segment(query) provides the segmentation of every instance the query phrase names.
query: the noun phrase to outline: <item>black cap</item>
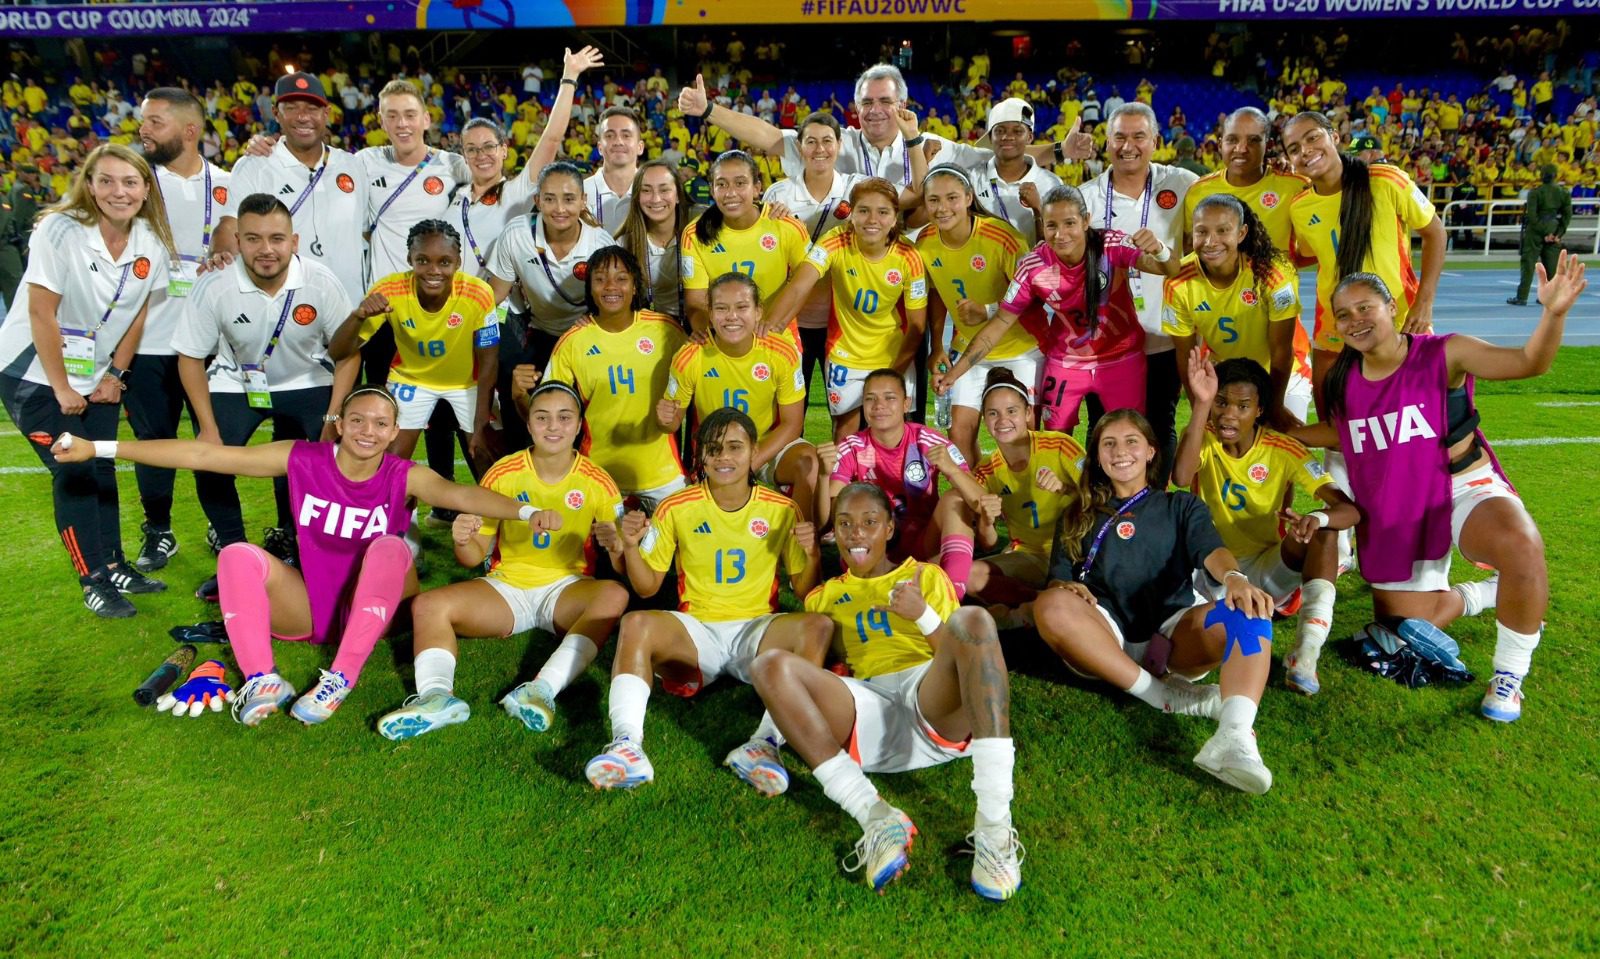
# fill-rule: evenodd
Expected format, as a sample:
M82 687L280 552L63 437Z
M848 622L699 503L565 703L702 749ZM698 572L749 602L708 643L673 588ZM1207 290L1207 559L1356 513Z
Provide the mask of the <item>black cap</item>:
M322 105L328 105L323 84L317 76L302 72L294 72L281 77L275 85L274 96L275 102L293 99L307 100Z

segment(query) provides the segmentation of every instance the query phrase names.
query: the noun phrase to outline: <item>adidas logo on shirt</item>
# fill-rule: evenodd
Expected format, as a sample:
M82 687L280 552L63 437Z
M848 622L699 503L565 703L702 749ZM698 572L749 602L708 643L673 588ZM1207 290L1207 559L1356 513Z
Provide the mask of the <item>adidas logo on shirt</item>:
M847 268L846 272L848 276L853 277L857 277L857 272L852 268Z
M1312 226L1319 225L1321 221L1320 215L1314 214L1309 221L1308 225Z
M707 370L704 374L704 378L720 378L718 371L714 367Z
M942 262L941 258L936 257L932 265L935 267L942 267Z
M695 533L704 534L709 534L713 532L708 522L703 522L693 529Z
M1013 491L1011 489L1008 484L1003 484L1001 494L999 494L1003 496L1012 495Z
M245 314L241 312L233 321L234 325L248 324L251 322L250 318Z
M526 503L530 503L529 493L526 491L522 491L517 494L516 498L519 502Z
M381 177L371 182L372 186L380 188L386 187L386 177Z
M598 345L592 345L586 353L585 355L592 356L602 355Z
M835 603L835 605L841 605L846 604L852 601L851 597L848 593L844 593Z
M287 195L295 193L294 187L290 184L286 184L278 191L279 195Z
M1202 301L1196 308L1196 312L1211 312L1212 308L1208 301Z
M712 247L712 252L721 254L727 252L722 242L718 242Z

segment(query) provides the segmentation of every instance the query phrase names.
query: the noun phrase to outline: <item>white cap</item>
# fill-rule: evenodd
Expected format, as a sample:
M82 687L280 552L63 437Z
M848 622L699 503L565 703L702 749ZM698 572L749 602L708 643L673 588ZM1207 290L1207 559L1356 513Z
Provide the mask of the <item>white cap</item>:
M1002 123L1012 122L1024 124L1032 133L1035 128L1035 110L1029 103L1019 98L1008 98L993 106L988 114L985 135L979 139L979 143L991 141L994 127Z

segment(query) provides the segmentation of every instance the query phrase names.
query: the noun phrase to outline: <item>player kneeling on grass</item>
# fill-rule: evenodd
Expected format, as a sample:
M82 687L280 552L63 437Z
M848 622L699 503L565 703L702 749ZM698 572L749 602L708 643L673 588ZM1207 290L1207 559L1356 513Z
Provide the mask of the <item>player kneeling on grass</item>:
M1034 616L1042 638L1075 673L1109 682L1163 712L1218 719L1219 729L1194 758L1197 765L1238 789L1259 794L1271 788L1271 773L1260 759L1252 726L1269 673L1272 600L1252 585L1220 538L1204 504L1188 492L1168 492L1157 485L1159 452L1151 426L1139 412L1126 409L1109 413L1096 422L1078 492L1062 518L1049 586L1035 601ZM1221 665L1220 686L1192 686L1179 677L1156 679L1140 665L1150 641L1156 634L1172 642L1168 665L1174 673L1198 677ZM1194 590L1194 573L1201 568L1226 590L1222 602L1204 602Z
M1009 687L1007 671L992 618L976 606L959 608L951 581L938 567L908 559L896 564L885 555L895 522L892 505L882 488L858 482L842 490L834 507L835 531L846 572L814 589L806 598L806 610L828 615L854 677L845 679L796 654L779 650L765 652L755 660L754 683L777 726L813 770L826 795L857 820L865 832L844 864L848 872L864 868L866 882L880 892L905 869L916 829L909 817L883 800L864 773L911 771L971 755L977 807L974 829L968 836L974 855L972 887L985 898L1004 901L1019 888L1022 850L1011 822L1014 752L1009 726Z
M1273 384L1266 370L1252 359L1234 358L1214 366L1199 347L1193 347L1186 366L1193 413L1178 449L1172 477L1177 486L1193 486L1207 506L1224 544L1237 559L1250 583L1268 594L1279 607L1291 600L1297 588L1301 594L1296 646L1284 658L1286 686L1308 696L1318 692L1317 659L1330 630L1334 606L1338 548L1337 531L1355 526L1361 516L1302 443L1263 425ZM1329 508L1302 515L1282 506L1295 488L1322 501ZM1223 599L1224 589L1213 588L1210 598ZM1279 536L1279 520L1284 522L1287 535Z
M732 407L748 413L761 438L752 456L757 482L789 494L807 521L814 513L820 466L815 448L803 438L806 391L798 353L786 333L755 335L762 319L760 292L754 280L742 273L730 272L712 280L708 290L713 338L705 342L692 341L680 348L672 361L672 372L665 395L657 405L657 417L663 429L675 433L691 405L700 420L719 408Z
M519 685L500 701L506 712L537 733L547 730L554 718L554 698L588 666L626 608L629 594L619 582L594 580L589 541L592 529L612 526L622 510L619 492L607 473L572 448L583 421L577 392L563 381L547 380L533 391L528 424L534 447L499 460L484 475L479 485L537 509L528 525L503 523L470 514L458 515L452 529L457 560L465 567L478 567L490 556L489 575L427 591L415 598L412 609L417 695L378 721L378 731L389 739L407 739L469 718L469 704L453 695L458 636L506 636L531 630L565 634L534 680Z
M388 627L401 601L419 590L411 555L402 538L411 522L406 497L499 519L533 519L535 509L484 489L453 484L427 468L385 452L397 435L398 406L388 392L371 387L352 391L340 406L339 444L292 440L238 448L185 440L93 442L64 435L52 449L59 462L79 462L98 456L160 467L269 478L286 475L301 565L295 569L251 543L231 543L218 557L219 598L229 643L247 681L234 698L234 717L252 727L294 698L296 689L277 673L271 650L271 638L325 643L336 634L341 636L331 670L322 670L318 683L294 703L292 714L307 725L325 721L344 701L376 643Z
M700 482L663 499L652 520L636 510L625 515L615 538L604 533L602 543L615 552L619 540L623 564L634 590L644 597L655 595L676 555L681 602L678 611L635 611L623 617L612 674L609 708L612 743L586 766L586 776L598 788L630 788L652 781L654 769L642 749L643 723L653 675L660 677L667 692L689 697L724 673L748 683L753 660L764 650L785 650L810 663L821 664L833 630L824 616L776 613L778 567L782 565L795 595L803 595L816 581L821 559L814 526L800 519L795 503L778 493L755 485L750 466L758 438L749 416L731 407L708 414L697 430L695 449ZM752 739L730 752L726 764L766 796L786 790L789 778L777 755L782 739L770 716L764 715Z
M1323 386L1329 421L1296 432L1311 445L1343 447L1362 521L1357 528L1364 575L1372 584L1375 615L1381 620L1401 620L1401 635L1409 628L1444 627L1458 617L1497 607L1499 584L1508 587L1499 608L1492 676L1480 712L1491 721L1510 722L1520 718L1523 682L1540 639L1549 595L1547 564L1539 531L1501 469L1480 429L1473 401L1474 379L1511 380L1539 376L1550 368L1561 342L1565 317L1587 288L1583 263L1563 251L1554 276L1538 266L1539 298L1544 308L1538 325L1522 348L1498 347L1465 335L1402 334L1394 326L1396 303L1384 281L1372 274L1354 273L1339 282L1331 297L1335 324L1344 344ZM1452 542L1467 560L1498 570L1489 581L1448 585Z

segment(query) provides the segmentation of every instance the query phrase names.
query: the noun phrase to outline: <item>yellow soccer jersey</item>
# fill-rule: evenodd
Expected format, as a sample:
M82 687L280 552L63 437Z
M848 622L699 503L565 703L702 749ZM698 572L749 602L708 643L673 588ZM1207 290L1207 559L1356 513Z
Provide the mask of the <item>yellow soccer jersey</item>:
M959 605L950 578L936 565L909 559L884 575L861 579L848 571L814 588L805 599L805 611L827 615L834 621L836 645L842 645L847 664L855 678L868 679L917 666L933 657L932 645L913 622L879 607L889 607L891 589L900 582L917 581L926 602L942 619L948 619Z
M530 451L526 450L498 460L480 480L480 486L541 510L554 510L562 516L562 528L533 536L524 521L485 519L479 533L498 537L491 557L490 577L524 590L545 586L571 575L592 574L594 557L590 535L594 523L614 522L622 513L621 497L615 484L603 470L582 454L577 455L566 477L554 484L545 483L536 472Z
M828 336L828 360L853 369L868 370L890 366L899 353L906 327L904 310L927 307L927 280L922 258L911 244L899 238L892 241L886 253L877 261L868 261L857 246L854 232L848 224L830 230L811 249L806 258L822 275L831 278L833 297Z
M1019 232L1005 222L985 216L977 216L967 242L958 248L950 248L933 228L925 230L916 245L928 276L950 314L953 326L952 349L958 353L965 351L967 344L985 324L967 325L955 312L957 301L967 299L986 306L1000 302L1015 271L1016 262L1029 248ZM1018 323L1013 325L989 353L987 360L1013 359L1039 347L1035 334Z
M1269 324L1298 321L1300 312L1297 272L1286 263L1277 263L1259 289L1249 265L1242 261L1232 283L1222 289L1214 285L1203 272L1194 253L1183 259L1178 275L1166 281L1162 328L1168 336L1195 336L1213 352L1215 362L1238 357L1252 359L1269 371L1271 367Z
M1035 430L1031 433L1028 463L1023 473L1015 473L1009 467L1002 452L996 449L973 471L973 479L988 492L1002 497L1002 509L1013 548L1047 557L1051 554L1058 517L1069 501L1074 497L1085 454L1083 449L1070 435L1052 431ZM1062 492L1049 492L1038 488L1035 477L1040 467L1048 467L1066 486Z
M1397 301L1396 326L1403 325L1419 283L1411 264L1410 233L1427 225L1437 215L1431 202L1402 170L1386 163L1369 166L1373 203L1371 244L1362 269L1382 277ZM1337 255L1339 235L1341 193L1322 195L1307 189L1291 201L1290 217L1297 254L1317 260L1317 299L1313 342L1318 350L1338 351L1343 341L1336 333L1331 312L1331 295L1338 278Z
M666 392L672 358L686 340L673 318L649 311L639 311L628 328L612 334L591 320L582 321L567 331L556 343L544 377L574 384L585 404L583 450L628 493L661 487L684 474L674 435L662 431L655 417L655 403Z
M1252 447L1240 459L1229 456L1210 428L1205 435L1194 485L1195 493L1207 504L1224 545L1240 559L1251 557L1281 542L1278 514L1283 505L1286 491L1291 484L1310 495L1332 482L1319 463L1302 444L1292 438L1262 426Z
M760 486L752 487L749 499L741 509L729 512L720 508L703 482L667 496L659 505L641 548L643 559L654 570L665 573L677 555L679 610L707 622L741 621L776 611L779 591L777 576L779 564L791 579L806 569L807 556L791 533L799 518L797 506L787 497Z
M1253 184L1243 187L1236 187L1228 182L1223 170L1202 177L1191 186L1185 196L1183 224L1184 235L1188 236L1192 231L1195 210L1201 200L1210 195L1223 194L1234 196L1249 207L1262 220L1275 247L1287 253L1292 232L1289 216L1290 201L1310 186L1309 179L1301 175L1268 172Z
M714 339L704 344L689 341L674 357L665 395L681 408L694 407L695 417L702 419L719 408L734 407L748 414L758 430L757 443L774 427L779 406L804 403L806 397L804 379L799 356L788 337L769 335L757 338L744 356L732 357L720 351Z
M755 281L763 301L770 299L781 289L795 267L805 259L810 237L805 225L795 218L773 219L763 215L750 228L738 230L724 224L710 244L702 244L695 235L696 222L686 227L681 238L681 277L685 290L706 290L715 278L729 272L744 273Z
M476 349L499 344L494 296L487 282L460 271L453 276L451 296L440 310L430 314L421 307L414 292L413 275L409 272L389 275L374 285L371 291L385 295L391 311L366 319L359 334L364 342L386 323L392 326L397 346L390 373L390 380L437 391L460 390L475 386L477 370ZM300 310L297 306L295 320L300 323ZM316 318L314 309L306 323Z

